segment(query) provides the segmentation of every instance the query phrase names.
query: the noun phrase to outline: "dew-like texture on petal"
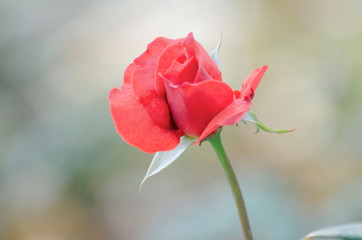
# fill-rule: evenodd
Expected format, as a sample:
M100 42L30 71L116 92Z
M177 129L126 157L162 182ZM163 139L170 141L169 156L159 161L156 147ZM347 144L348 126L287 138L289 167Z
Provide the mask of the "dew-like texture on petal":
M174 85L165 78L165 83L167 98L171 113L177 127L188 136L195 137L199 137L213 117L226 107L233 102L233 91L225 82L210 80L195 84L185 83L181 85Z
M246 101L239 99L237 99L225 108L214 117L209 123L203 132L198 140L195 144L199 143L200 142L215 131L218 127L227 126L233 125L240 121L243 117L248 111L251 105L251 101Z
M182 134L176 130L172 130L161 127L150 118L149 114L142 105L138 102L129 86L123 85L121 90L117 88L112 89L109 94L110 110L114 124L118 133L123 139L123 140L145 152L150 153L161 151L166 151L174 149L179 144L179 140Z
M242 85L241 96L242 99L246 100L251 101L254 96L255 91L259 84L261 79L263 76L268 67L269 66L264 65L262 68L258 68L252 71L244 81Z

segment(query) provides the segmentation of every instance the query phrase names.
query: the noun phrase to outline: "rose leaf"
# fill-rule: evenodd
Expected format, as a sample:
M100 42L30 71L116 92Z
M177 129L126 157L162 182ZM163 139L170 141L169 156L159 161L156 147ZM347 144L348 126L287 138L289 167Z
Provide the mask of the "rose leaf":
M151 163L145 176L140 185L140 191L143 184L148 178L164 169L177 159L187 148L189 146L197 140L196 138L192 138L188 136L185 135L180 138L180 142L178 146L174 149L170 151L165 151L157 152L154 157Z
M362 224L361 222L359 223L353 223L331 227L314 231L310 233L302 239L304 240L308 240L314 238L331 238L335 239L352 240L362 240Z
M279 134L291 132L295 130L296 129L288 130L280 130L273 127L268 126L257 119L255 114L249 111L243 116L242 120L244 123L249 122L254 123L257 129L256 134L261 129L267 132L272 133L279 133Z

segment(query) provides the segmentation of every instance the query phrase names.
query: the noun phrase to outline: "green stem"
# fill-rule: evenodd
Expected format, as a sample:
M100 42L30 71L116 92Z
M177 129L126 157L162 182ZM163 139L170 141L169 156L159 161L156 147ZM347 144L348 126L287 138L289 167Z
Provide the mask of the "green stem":
M220 132L218 134L209 140L209 141L213 147L222 166L226 175L233 194L234 198L237 208L239 217L245 240L253 240L252 234L248 218L244 200L242 194L241 190L234 172L229 160L227 156L221 141Z

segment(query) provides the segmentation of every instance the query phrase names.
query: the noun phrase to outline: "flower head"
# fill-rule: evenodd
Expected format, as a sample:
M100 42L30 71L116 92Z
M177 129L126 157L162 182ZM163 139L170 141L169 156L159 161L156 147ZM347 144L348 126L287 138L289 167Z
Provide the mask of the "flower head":
M148 153L171 150L175 148L179 143L181 136L185 135L198 138L197 142L201 142L220 127L235 124L240 121L250 108L254 93L268 66L256 69L248 76L242 85L241 91L233 91L222 79L221 73L218 67L206 51L194 38L192 32L185 38L173 40L161 37L157 38L149 44L146 51L138 57L129 65L124 74L124 81L120 89L115 88L110 91L109 98L111 113L117 132L128 143Z

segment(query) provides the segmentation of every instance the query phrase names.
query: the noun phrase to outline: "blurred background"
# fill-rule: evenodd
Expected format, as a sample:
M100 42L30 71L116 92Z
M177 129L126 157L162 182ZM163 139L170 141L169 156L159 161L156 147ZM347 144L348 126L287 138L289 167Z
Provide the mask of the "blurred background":
M242 81L252 70L265 64L270 66L254 98L252 109L261 121L282 129L298 128L294 133L279 135L262 132L255 134L255 127L249 124L225 128L222 135L225 146L243 189L255 239L272 240L299 239L312 230L336 224L362 220L362 0L312 0L299 1L193 0L173 1L165 0L81 0L77 1L37 0L18 1L2 0L0 4L0 240L186 240L200 240L241 239L241 232L232 196L223 172L208 142L189 148L175 163L145 183L140 194L138 187L153 157L126 144L116 133L109 112L108 91L121 85L125 68L146 49L146 45L158 36L182 38L192 31L199 42L210 52L216 47L222 30L223 41L219 56L223 79L235 89L240 89Z

